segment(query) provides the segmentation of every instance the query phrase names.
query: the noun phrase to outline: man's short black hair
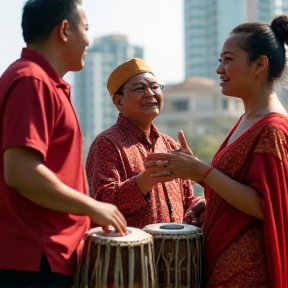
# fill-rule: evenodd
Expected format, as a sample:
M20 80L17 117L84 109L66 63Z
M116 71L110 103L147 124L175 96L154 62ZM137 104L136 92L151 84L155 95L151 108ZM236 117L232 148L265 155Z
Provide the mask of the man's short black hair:
M22 28L24 41L27 43L40 42L46 40L50 35L54 27L60 23L64 20L67 19L73 28L77 29L79 23L80 17L77 8L77 4L82 4L82 0L28 0L23 7L22 22L21 24Z

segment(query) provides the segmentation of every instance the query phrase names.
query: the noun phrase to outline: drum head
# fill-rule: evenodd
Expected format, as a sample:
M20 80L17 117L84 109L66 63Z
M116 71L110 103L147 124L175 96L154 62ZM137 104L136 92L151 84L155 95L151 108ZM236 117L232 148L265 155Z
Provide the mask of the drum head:
M109 242L114 241L119 243L132 242L142 241L152 239L152 236L146 232L141 229L132 227L127 227L126 232L127 233L125 236L121 236L119 233L115 232L107 232L103 231L102 227L95 227L97 228L93 228L88 232L90 233L92 238L94 237L99 239L108 240Z
M151 224L144 227L143 230L154 234L163 234L191 234L199 232L201 232L201 229L193 225L188 224L176 223L154 223L156 224Z

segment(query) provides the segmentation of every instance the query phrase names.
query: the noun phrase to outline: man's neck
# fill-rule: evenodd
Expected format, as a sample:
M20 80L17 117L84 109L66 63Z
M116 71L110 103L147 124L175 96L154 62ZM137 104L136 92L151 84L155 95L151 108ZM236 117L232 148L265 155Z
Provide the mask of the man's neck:
M53 48L51 48L51 46L48 41L44 43L35 43L27 44L27 48L32 50L38 53L45 58L56 71L60 77L64 78L63 77L67 72L62 66L57 53L56 54L57 49Z

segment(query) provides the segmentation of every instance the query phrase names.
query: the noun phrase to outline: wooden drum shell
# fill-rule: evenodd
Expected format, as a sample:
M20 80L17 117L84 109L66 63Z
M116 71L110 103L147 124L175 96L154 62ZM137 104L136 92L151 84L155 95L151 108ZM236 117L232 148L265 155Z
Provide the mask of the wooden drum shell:
M154 239L154 250L156 270L156 277L159 288L193 288L198 288L201 286L203 249L203 237L202 230L196 226L185 224L161 223L146 225L143 230L151 234ZM179 225L183 226L183 229L176 230L172 229L162 229L159 227L171 227L174 225Z
M118 232L116 237L112 234L103 232L101 227L93 228L94 232L86 238L83 251L82 258L79 264L76 276L76 287L83 288L93 287L94 288L136 288L152 288L157 287L155 276L156 272L155 268L153 244L153 238L149 233L137 228L127 227L129 234L125 236L119 236Z

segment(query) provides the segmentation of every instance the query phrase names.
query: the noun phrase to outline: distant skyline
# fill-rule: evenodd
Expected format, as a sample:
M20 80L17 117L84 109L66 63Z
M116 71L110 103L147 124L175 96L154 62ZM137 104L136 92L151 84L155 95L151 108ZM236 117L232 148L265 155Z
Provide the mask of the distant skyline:
M89 24L89 31L90 45L95 38L113 34L119 34L127 36L129 43L144 47L144 59L153 70L159 82L164 84L173 83L178 83L184 81L184 61L183 0L106 0L102 1L92 0L83 0L83 6L85 10ZM26 0L0 0L0 37L1 41L0 50L0 76L7 67L7 66L19 57L22 49L25 45L22 37L21 20L22 8Z

